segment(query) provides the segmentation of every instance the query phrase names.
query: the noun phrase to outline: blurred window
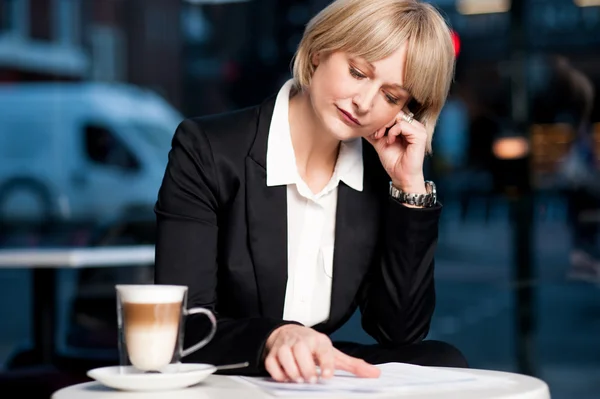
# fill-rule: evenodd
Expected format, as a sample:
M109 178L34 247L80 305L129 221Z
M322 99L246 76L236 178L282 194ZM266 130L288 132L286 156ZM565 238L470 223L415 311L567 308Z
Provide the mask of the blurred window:
M127 63L127 54L124 33L116 27L95 24L86 29L89 36L90 53L93 61L91 67L91 79L98 81L120 81L126 79Z
M171 142L173 135L173 130L158 124L134 123L131 126L137 135L159 153L162 155L168 152L171 146Z
M53 0L36 0L31 3L29 8L30 28L30 35L32 38L46 41L52 40L52 17L53 12L52 7Z
M108 166L114 166L122 169L131 170L137 169L139 165L135 157L121 141L110 131L103 127L95 125L88 125L85 129L85 147L87 155L93 162Z
M29 7L29 0L0 0L0 34L9 33L18 33L24 36L28 31L29 23L28 25L29 17L28 13Z
M14 25L15 23L12 10L13 10L15 0L0 0L0 31L9 31L15 29Z
M54 16L54 37L57 39L59 43L66 45L78 45L80 42L80 33L79 29L80 25L80 17L81 9L79 0L54 0L54 5L55 9Z

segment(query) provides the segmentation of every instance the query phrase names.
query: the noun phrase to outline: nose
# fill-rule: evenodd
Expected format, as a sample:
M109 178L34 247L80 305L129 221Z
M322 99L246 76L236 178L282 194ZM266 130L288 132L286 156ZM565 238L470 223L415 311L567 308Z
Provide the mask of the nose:
M355 108L357 113L364 114L368 112L372 108L375 97L378 91L377 87L366 85L356 93L353 98L353 104Z

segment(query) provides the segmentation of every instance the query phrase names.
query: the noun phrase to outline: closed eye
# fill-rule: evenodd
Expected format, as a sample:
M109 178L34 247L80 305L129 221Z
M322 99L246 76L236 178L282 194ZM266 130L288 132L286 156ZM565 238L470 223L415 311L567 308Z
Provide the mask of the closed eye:
M385 94L386 99L389 103L397 105L399 103L399 99L396 98L388 94Z
M360 71L353 67L350 67L349 70L350 75L357 79L363 79L367 77L367 76L360 72Z

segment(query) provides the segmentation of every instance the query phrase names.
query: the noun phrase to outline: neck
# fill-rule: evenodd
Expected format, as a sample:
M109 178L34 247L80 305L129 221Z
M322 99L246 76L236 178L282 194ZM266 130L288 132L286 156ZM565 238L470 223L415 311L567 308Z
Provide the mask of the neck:
M294 95L290 100L289 111L289 119L292 143L296 159L296 163L300 176L311 185L308 181L314 178L319 181L325 180L325 184L331 177L333 173L337 159L340 141L333 137L325 129L315 115L310 99L310 94L304 91L300 91Z

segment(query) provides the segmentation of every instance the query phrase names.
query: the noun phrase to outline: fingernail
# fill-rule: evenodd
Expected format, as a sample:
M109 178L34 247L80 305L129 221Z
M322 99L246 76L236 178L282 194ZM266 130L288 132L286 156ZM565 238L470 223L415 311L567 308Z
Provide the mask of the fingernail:
M325 369L322 374L325 378L331 377L332 373L333 372L329 369Z
M296 382L300 384L304 383L304 379L303 378L299 378L295 380L297 381Z
M312 376L310 379L310 384L315 384L317 382L317 378L316 376Z

